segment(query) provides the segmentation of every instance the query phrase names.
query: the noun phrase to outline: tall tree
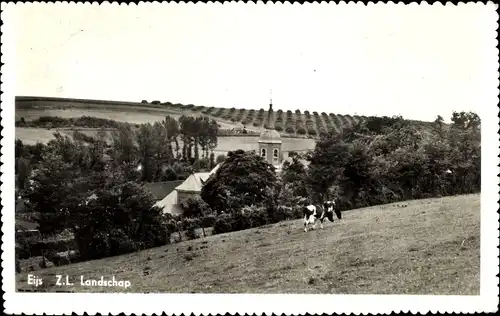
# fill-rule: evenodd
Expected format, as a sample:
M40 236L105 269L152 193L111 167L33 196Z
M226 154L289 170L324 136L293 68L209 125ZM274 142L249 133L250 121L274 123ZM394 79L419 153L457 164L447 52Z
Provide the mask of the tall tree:
M278 179L275 172L275 168L261 157L250 151L237 150L229 153L225 163L207 180L202 188L201 195L202 199L214 210L221 212L235 211L245 206L256 205L269 205L276 196L275 195L278 188Z
M463 112L465 111L457 112L453 111L451 119L452 122L454 127L465 130L471 129L475 131L479 130L480 124L480 118L476 113L472 112Z
M135 143L135 133L131 124L120 124L117 129L112 132L111 134L113 154L113 160L117 165L126 164L131 164L136 163L137 159L137 147Z
M142 165L142 181L152 181L154 177L155 169L154 171L155 165L154 160L155 152L154 135L153 126L149 123L145 124L141 124L137 132L138 151Z
M167 137L169 141L169 143L175 142L175 152L176 150L175 158L179 160L179 151L180 149L178 139L180 131L179 125L176 119L168 115L167 115L162 123L165 127L167 132Z

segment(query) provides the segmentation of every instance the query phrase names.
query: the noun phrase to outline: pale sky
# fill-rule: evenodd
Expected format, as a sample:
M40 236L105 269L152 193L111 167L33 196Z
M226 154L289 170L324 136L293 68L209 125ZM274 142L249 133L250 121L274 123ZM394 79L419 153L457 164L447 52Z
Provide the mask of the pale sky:
M131 101L156 100L187 104L258 109L268 107L271 88L274 109L311 111L357 115L402 115L407 118L432 120L440 113L447 121L453 110L474 111L481 115L481 107L494 105L481 104L485 94L496 93L495 43L496 15L494 5L471 4L458 6L426 5L320 5L190 4L148 4L139 5L41 4L16 4L16 95L46 96Z

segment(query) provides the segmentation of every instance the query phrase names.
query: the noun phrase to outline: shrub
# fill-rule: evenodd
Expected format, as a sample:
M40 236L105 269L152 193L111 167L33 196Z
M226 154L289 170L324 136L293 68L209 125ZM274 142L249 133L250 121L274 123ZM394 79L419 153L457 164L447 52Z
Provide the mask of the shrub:
M252 206L250 207L246 207L242 209L242 215L246 216L248 219L249 227L247 228L257 227L265 225L269 223L268 212L267 214L266 210L262 207L257 208Z
M216 219L217 218L214 214L210 214L205 216L204 216L200 219L201 221L200 226L204 228L212 227L215 225Z
M222 154L221 154L217 156L216 160L216 164L218 164L224 162L226 159L226 155Z
M307 133L311 135L317 135L317 131L313 128L308 128Z
M233 231L233 224L234 220L232 214L225 214L227 213L217 216L217 217L214 224L213 230L213 234L219 234Z
M197 238L196 233L196 229L201 228L201 221L197 218L187 218L183 220L183 223L184 233L188 240L191 240Z
M222 114L224 110L224 108L220 108L212 115L216 117L220 117Z
M208 115L215 109L214 107L210 107L205 109L201 112L204 114Z

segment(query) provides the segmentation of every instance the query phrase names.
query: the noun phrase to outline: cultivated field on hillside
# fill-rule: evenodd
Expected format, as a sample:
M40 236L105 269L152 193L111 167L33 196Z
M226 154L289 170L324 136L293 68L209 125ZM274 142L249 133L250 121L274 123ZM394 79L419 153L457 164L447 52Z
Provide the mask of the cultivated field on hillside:
M41 116L59 116L64 118L86 116L92 116L137 124L162 120L167 115L178 117L182 115L204 115L216 120L223 129L240 128L244 126L250 131L259 131L266 123L268 114L267 105L258 110L197 106L191 104L185 105L180 104L164 103L153 104L149 103L131 103L125 104L109 102L99 104L97 100L52 99L36 98L17 97L16 102L16 120L22 119L31 120ZM275 128L282 133L290 135L307 135L316 136L331 130L341 131L342 127L352 125L366 117L360 116L343 115L323 112L322 113L296 110L283 111L275 108L274 122Z
M126 255L41 270L35 273L45 281L38 291L66 291L105 292L111 289L103 287L84 288L78 285L80 276L97 279L103 277L131 281L129 292L292 293L381 294L434 294L479 295L480 253L480 194L411 201L354 210L345 212L342 220L326 224L323 230L318 229L304 233L301 220L283 222L258 228L188 241ZM68 275L74 286L55 287L55 275ZM27 283L27 272L17 276L17 288L21 290L33 290ZM113 291L124 291L116 287Z

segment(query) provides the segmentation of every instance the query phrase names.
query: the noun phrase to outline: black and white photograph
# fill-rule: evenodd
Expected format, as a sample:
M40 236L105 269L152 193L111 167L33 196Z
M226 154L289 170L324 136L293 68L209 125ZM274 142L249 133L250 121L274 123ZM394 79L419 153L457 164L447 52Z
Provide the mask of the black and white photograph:
M6 313L181 313L198 315L212 313L306 313L477 312L495 312L498 308L498 192L499 156L497 5L492 3L430 4L339 3L306 4L234 3L139 3L2 3L2 272Z

